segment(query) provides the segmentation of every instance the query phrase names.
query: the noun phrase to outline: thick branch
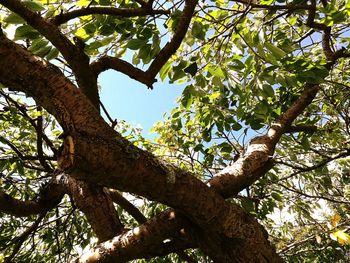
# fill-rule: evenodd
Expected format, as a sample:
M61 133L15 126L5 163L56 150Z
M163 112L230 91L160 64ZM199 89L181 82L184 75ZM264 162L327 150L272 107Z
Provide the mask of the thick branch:
M41 190L39 196L36 200L28 201L22 201L14 198L10 196L5 193L0 189L0 211L5 213L20 217L23 217L41 213L49 210L55 207L60 202L63 197L64 193L64 188L53 180L46 187Z
M104 56L99 59L91 64L91 68L94 73L96 76L102 72L109 69L113 69L122 73L123 73L131 78L136 80L146 85L151 88L156 79L150 75L127 62L118 58L108 56Z
M147 222L147 218L131 203L121 195L118 191L112 190L107 190L112 200L125 210L140 224ZM188 256L185 252L181 251L179 245L180 243L182 248L187 248L189 247L187 243L182 240L177 240L169 243L169 242L166 243L171 250L169 253L173 252L177 252L178 256L182 259L188 262L194 262L192 258ZM163 233L167 233L169 234L172 233L168 231L163 228L164 229L161 229ZM158 253L161 252L158 247L157 249ZM174 235L171 236L174 238ZM164 237L163 241L166 238ZM166 252L168 252L167 249ZM166 232L163 231L165 230Z
M129 63L120 59L107 56L101 58L95 62L90 65L96 75L108 69L113 69L119 71L140 82L146 85L151 89L153 84L156 80L156 76L160 70L181 45L182 41L186 34L188 29L196 6L198 1L196 0L186 0L184 8L175 32L171 40L161 49L159 53L153 61L147 71L143 71L135 67Z
M147 72L153 78L155 78L159 71L177 50L180 46L186 34L190 24L196 6L199 0L186 0L184 9L180 18L175 32L170 42L167 43L162 49L151 64Z
M56 25L47 21L37 13L34 12L29 9L18 0L13 0L9 1L5 0L0 0L0 4L1 4L20 16L30 25L37 30L51 42L62 54L70 66L71 66L79 86L83 92L89 99L96 109L99 109L99 98L97 84L97 78L92 72L89 66L89 57L85 54L83 50L76 46L67 38L62 34Z
M25 216L29 216L31 215L38 214L45 210L45 206L37 201L23 201L13 198L5 193L0 189L0 211L9 214L20 217Z
M147 218L131 203L120 194L119 193L118 191L112 190L108 190L108 193L113 201L114 202L129 213L139 224L145 223L147 220Z
M54 115L70 134L70 138L73 158L72 165L69 169L69 173L76 178L85 180L91 183L134 193L165 204L175 208L182 212L205 231L211 231L219 234L223 242L227 239L242 239L246 248L245 257L250 258L255 258L258 263L268 259L272 262L280 262L278 257L268 242L260 226L238 206L224 201L222 197L191 174L165 163L149 153L137 148L127 141L112 129L108 125L86 99L63 74L57 71L55 67L42 60L35 57L18 45L1 36L0 41L0 64L13 66L9 67L0 67L0 81L14 89L22 91L30 95L49 112ZM253 249L259 246L259 250ZM94 171L93 177L90 172Z
M268 136L274 146L276 145L283 133L285 133L291 126L293 121L304 111L307 106L311 104L312 101L315 97L320 88L319 85L306 84L302 93L298 99L292 105L279 119L276 123L274 123L268 132Z
M131 17L151 15L163 14L167 14L171 13L167 10L154 10L150 8L146 7L136 8L124 8L104 7L100 7L95 6L75 10L65 13L61 13L49 20L54 24L59 25L65 23L72 19L83 16L97 14L116 16L125 18L126 17Z
M285 132L288 133L296 133L300 132L311 133L316 132L318 130L317 126L313 125L292 125L288 128L287 128Z
M104 192L102 187L100 186L89 184L85 182L76 180L68 176L65 184L69 193L72 197L76 205L85 215L89 223L94 231L100 242L102 242L112 238L120 234L124 228L123 224L120 222L118 214L113 205L113 203L109 196Z
M273 157L275 147L283 133L285 133L290 127L292 123L312 101L316 95L319 89L319 85L305 85L304 91L295 103L281 116L277 122L273 124L266 135L255 138L251 141L245 153L232 165L227 167L212 179L208 182L210 186L217 190L225 197L229 197L235 195L246 187L250 185L266 173L273 166L272 155Z
M176 212L165 211L154 218L138 227L108 241L101 244L86 254L85 254L78 260L76 262L92 263L93 262L126 262L137 258L148 257L154 252L159 253L167 246L165 241L172 238L175 232L176 234L184 236L185 232L181 230L183 226L187 224L186 220L182 217L177 216ZM185 247L179 247L182 249L190 247L186 245ZM163 232L164 228L169 232ZM159 247L162 248L157 252Z

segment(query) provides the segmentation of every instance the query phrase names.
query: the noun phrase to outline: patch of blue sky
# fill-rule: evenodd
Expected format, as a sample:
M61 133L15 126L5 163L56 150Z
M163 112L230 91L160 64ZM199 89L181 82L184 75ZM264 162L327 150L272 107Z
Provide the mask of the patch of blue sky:
M147 138L151 138L155 137L148 132L155 123L162 120L164 113L168 112L176 106L176 98L181 95L185 85L173 84L169 84L159 81L154 84L153 90L148 89L146 86L132 79L125 75L112 70L108 70L99 76L99 83L101 87L100 99L113 119L124 120L134 126L141 126L143 129L142 135Z

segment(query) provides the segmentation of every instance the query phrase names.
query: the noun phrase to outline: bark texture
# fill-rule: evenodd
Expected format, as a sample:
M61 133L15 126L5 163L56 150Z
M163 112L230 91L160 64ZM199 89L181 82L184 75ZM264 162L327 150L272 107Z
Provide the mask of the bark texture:
M181 251L187 248L199 247L215 262L282 262L269 242L266 232L255 219L238 206L226 200L261 178L274 164L273 157L276 145L284 133L297 130L292 123L314 99L320 87L313 83L306 84L301 95L289 109L274 123L266 134L253 139L237 161L219 173L205 184L190 173L168 164L151 154L136 147L111 128L102 118L99 111L99 96L96 77L104 70L113 69L125 74L151 88L160 70L180 46L188 30L197 5L198 0L185 0L172 38L159 52L145 72L123 60L105 55L90 64L90 59L84 52L84 44L79 39L69 40L60 30L59 26L81 16L95 14L127 17L170 14L168 10L154 10L152 1L137 0L139 7L127 9L104 7L89 7L66 11L47 19L26 7L21 0L0 0L0 4L20 16L58 49L73 72L77 86L67 79L57 67L32 54L0 33L0 82L10 89L24 92L56 118L64 130L63 151L59 154L53 149L58 158L59 174L55 171L52 179L35 200L25 201L15 199L0 190L0 211L19 216L40 215L33 228L37 227L47 211L56 206L65 194L69 194L77 206L85 215L99 239L100 244L76 262L125 262L133 259L177 252L187 260L192 261ZM339 57L350 57L343 49L336 51L332 50L331 27L315 22L316 0L309 5L261 5L246 1L240 1L249 7L270 10L305 10L308 14L306 26L322 32L322 48L328 62L327 66L329 70ZM136 194L167 205L171 208L148 220L117 193L105 189L115 189ZM141 224L130 231L124 228L113 205L114 200L131 213ZM48 139L38 134L38 153L42 167L50 169L43 157L42 141ZM36 130L42 132L42 119ZM297 127L305 130L309 127ZM24 235L30 234L30 228Z
M273 262L280 262L279 258L267 240L262 227L239 207L224 200L222 196L189 173L165 163L151 154L138 149L122 137L105 123L92 103L53 65L31 54L22 47L2 36L0 36L0 64L10 66L0 68L0 81L12 89L22 91L34 98L39 105L56 117L70 138L68 148L70 164L64 167L66 173L78 180L82 180L96 186L107 187L131 192L168 205L174 208L187 217L205 237L209 241L199 246L217 262ZM207 245L216 243L226 245L222 247ZM241 251L237 252L237 246L242 247ZM119 257L119 252L114 258Z

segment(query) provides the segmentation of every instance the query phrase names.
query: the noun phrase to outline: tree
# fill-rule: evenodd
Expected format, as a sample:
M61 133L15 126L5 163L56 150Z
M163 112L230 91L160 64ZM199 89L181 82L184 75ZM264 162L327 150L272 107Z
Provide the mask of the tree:
M2 25L0 40L1 124L1 179L0 198L2 259L6 262L123 262L140 259L136 262L283 262L323 262L346 261L350 237L346 232L349 225L349 206L350 136L348 38L350 3L341 0L279 1L206 1L186 0L182 1L42 0L30 1L0 0ZM126 75L152 89L156 80L187 83L177 107L152 129L159 134L155 142L147 140L125 122L112 120L99 98L98 76L109 68ZM279 210L290 217L279 222L276 218ZM81 256L82 248L89 250Z

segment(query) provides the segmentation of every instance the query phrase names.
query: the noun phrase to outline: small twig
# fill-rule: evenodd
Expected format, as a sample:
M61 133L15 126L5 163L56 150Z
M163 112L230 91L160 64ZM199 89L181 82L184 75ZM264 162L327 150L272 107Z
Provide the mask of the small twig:
M326 200L330 202L344 204L350 204L350 202L346 201L342 201L333 199L325 196L311 195L305 193L301 191L294 189L291 188L284 185L280 183L276 184L286 189L287 190L298 194L304 196L308 198L321 199Z
M29 235L36 230L40 223L42 219L46 216L47 212L47 211L44 212L39 215L39 216L31 226L18 237L15 238L14 241L16 244L10 256L6 257L4 261L4 263L11 263L13 259L18 252L21 247Z
M170 10L154 10L148 7L148 5L140 8L126 8L104 7L99 6L95 7L87 7L79 9L64 13L61 13L52 18L50 21L51 22L56 25L60 25L69 21L72 19L83 16L97 14L116 16L125 18L130 17L163 14L161 15L166 15L170 14Z
M294 133L301 132L312 133L317 131L318 129L318 127L314 125L292 125L286 129L285 133Z
M306 172L312 171L318 168L320 168L332 161L350 156L350 152L348 151L339 154L333 157L326 158L317 164L312 166L304 167L296 167L286 163L277 161L276 162L290 167L296 169L298 169L299 170L289 175L278 180L279 182L282 181L286 180L295 176L301 173Z
M39 115L37 118L37 124L36 128L37 138L37 151L39 159L40 164L44 167L43 168L49 172L52 172L53 170L46 162L43 151L43 120L42 115ZM41 107L38 107L37 111L41 111Z
M36 121L29 116L26 109L16 101L10 96L4 92L0 90L0 95L1 95L9 101L21 112L22 116L28 120L29 122L35 129L36 130L38 129ZM57 150L50 139L49 139L45 133L42 133L42 137L45 142L50 149L51 149L55 156L56 156L57 152Z
M140 224L141 224L147 221L147 219L138 209L138 208L131 203L121 195L118 191L114 190L108 190L108 193L112 200L121 207L125 210Z
M111 123L111 126L114 130L114 126L115 127L117 123L117 119L115 119L113 120L107 110L102 102L100 100L100 105L103 111L106 115L106 116Z

